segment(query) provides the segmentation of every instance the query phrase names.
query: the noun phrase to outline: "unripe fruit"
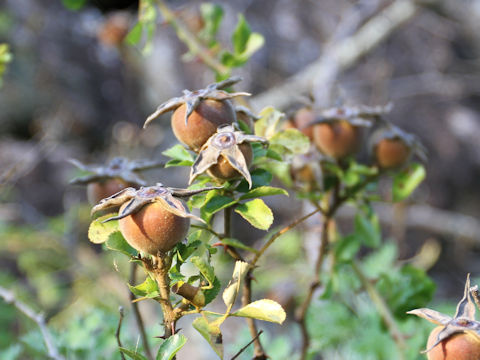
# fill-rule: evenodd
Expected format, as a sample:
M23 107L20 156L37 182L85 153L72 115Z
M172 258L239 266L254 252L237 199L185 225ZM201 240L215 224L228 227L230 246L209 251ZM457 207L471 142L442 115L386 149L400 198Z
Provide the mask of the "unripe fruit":
M232 104L229 100L215 100L207 99L201 101L194 111L188 118L187 125L185 121L186 103L177 108L172 115L171 122L172 128L175 135L179 140L195 151L199 151L203 144L214 134L220 125L231 124L236 120L235 110Z
M455 334L447 338L427 352L427 356L428 360L476 360L480 359L480 339L474 335L466 332ZM437 326L430 334L427 345L427 349L434 345L436 341L439 332L444 329L444 326Z
M228 180L240 177L242 176L228 161L223 155L219 156L217 164L213 165L209 168L208 173L212 176L224 180ZM248 143L243 143L238 145L238 146L244 157L247 165L247 169L251 165L253 157L253 153L251 145Z
M113 178L98 182L88 183L87 188L87 197L90 204L95 205L101 200L110 196L132 185L120 179Z
M344 120L334 120L334 121L322 123L314 126L313 131L314 143L321 153L322 153L338 160L353 154L357 149L360 142L361 132L359 127L355 126Z
M187 234L189 227L191 221L187 218L178 216L169 211L159 203L154 202L143 207L137 212L123 218L119 220L119 228L126 241L136 250L155 255L159 252L165 253L173 248L176 244L184 239ZM128 205L127 201L120 209L120 213ZM179 200L173 198L173 201L181 201Z

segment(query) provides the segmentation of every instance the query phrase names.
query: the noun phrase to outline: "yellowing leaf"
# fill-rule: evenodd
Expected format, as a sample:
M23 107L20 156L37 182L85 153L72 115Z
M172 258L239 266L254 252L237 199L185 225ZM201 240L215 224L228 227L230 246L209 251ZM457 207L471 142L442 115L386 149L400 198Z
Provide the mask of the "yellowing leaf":
M281 305L274 301L269 299L263 299L251 303L235 312L231 314L232 316L245 317L277 323L282 324L286 317L286 314Z

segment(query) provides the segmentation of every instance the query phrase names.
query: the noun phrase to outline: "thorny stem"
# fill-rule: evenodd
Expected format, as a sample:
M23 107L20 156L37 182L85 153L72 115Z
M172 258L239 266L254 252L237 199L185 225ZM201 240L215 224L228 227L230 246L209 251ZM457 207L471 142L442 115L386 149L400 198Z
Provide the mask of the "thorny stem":
M185 43L191 53L199 57L203 63L219 74L228 74L228 68L226 67L214 57L210 53L199 40L196 35L191 32L186 25L181 22L175 15L175 14L167 5L163 0L157 0L158 9L164 18L175 30L179 39Z
M135 302L136 296L130 291L130 299L133 312L140 335L144 349L148 359L153 359L153 358L146 333L144 324L143 319L139 310L138 304L139 303ZM132 261L130 269L130 276L129 283L133 285L135 284L137 265L134 261L133 263Z
M118 347L121 348L123 347L120 337L121 327L124 315L124 310L122 306L120 306L119 309L119 320L115 335L117 340ZM125 357L122 351L120 351L121 359L124 360L125 360Z
M175 324L178 319L178 315L174 310L170 298L170 281L168 273L171 263L171 258L167 254L159 252L155 259L155 264L152 268L153 273L158 284L159 292L159 301L161 305L164 317L164 338L166 339L175 334Z
M65 359L59 352L55 345L52 337L49 331L43 314L37 313L24 303L17 299L14 293L0 286L0 297L4 299L7 304L11 304L14 306L25 315L36 323L40 330L45 343L49 358L56 360L63 360Z
M401 360L405 360L405 352L406 346L403 334L399 330L392 314L384 299L380 295L377 290L367 278L361 269L356 262L352 262L352 268L357 275L363 286L366 290L388 328L391 335L397 346L399 357Z

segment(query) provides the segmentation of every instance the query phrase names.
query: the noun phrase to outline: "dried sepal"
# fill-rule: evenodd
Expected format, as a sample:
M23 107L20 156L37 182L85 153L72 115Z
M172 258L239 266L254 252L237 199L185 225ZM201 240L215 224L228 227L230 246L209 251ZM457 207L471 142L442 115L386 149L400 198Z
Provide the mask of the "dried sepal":
M228 125L217 128L217 133L210 137L206 143L202 147L197 158L191 168L189 183L190 184L194 181L196 177L206 171L212 166L218 163L220 156L226 158L229 164L245 178L251 189L252 183L251 178L246 160L242 152L238 146L245 142L256 142L267 143L266 139L258 136L246 134L240 131L235 131L233 126Z
M330 108L318 111L317 119L304 126L309 127L313 125L324 123L328 123L336 121L346 121L355 126L365 127L369 127L373 125L372 121L391 111L393 104L389 103L384 106L368 106L364 105L352 106L343 106Z
M123 180L127 183L142 186L146 185L146 181L141 178L136 172L158 167L163 166L164 163L152 161L131 161L122 157L114 157L109 163L104 166L100 165L87 165L75 159L68 159L69 162L81 170L91 172L92 174L75 178L70 181L70 184L79 185L85 185L91 183L98 182L114 178Z
M457 305L456 313L453 318L449 316L430 309L423 308L413 310L406 313L416 315L438 325L443 325L444 327L437 335L434 343L427 349L421 352L425 353L431 350L443 341L456 334L463 333L469 333L475 335L480 339L480 322L475 320L475 313L476 309L472 291L475 291L470 286L470 275L468 273L464 291L464 295Z
M427 153L426 149L417 137L413 134L409 133L398 127L388 122L383 121L383 126L373 134L370 140L370 148L374 149L377 144L383 139L394 140L398 139L402 141L410 150L411 154L416 154L421 161L426 162L427 160Z
M240 77L233 77L220 82L211 84L206 87L206 88L194 91L183 90L183 96L173 98L160 105L155 112L150 115L145 122L143 127L145 128L150 122L167 112L172 111L184 104L186 104L185 120L185 124L188 124L188 118L195 110L202 100L210 99L215 100L222 100L231 99L240 96L249 96L252 94L245 92L241 92L229 93L221 89L228 87L242 80Z
M146 205L153 203L158 203L164 208L175 215L186 218L191 218L199 221L204 222L202 219L188 212L182 202L175 197L185 197L194 195L206 191L219 188L215 187L209 187L196 190L180 189L164 187L162 184L158 183L155 186L143 187L137 190L133 188L127 188L107 198L100 201L100 203L93 207L92 214L105 209L121 206L125 204L121 209L117 215L102 221L105 222L121 219L138 212Z

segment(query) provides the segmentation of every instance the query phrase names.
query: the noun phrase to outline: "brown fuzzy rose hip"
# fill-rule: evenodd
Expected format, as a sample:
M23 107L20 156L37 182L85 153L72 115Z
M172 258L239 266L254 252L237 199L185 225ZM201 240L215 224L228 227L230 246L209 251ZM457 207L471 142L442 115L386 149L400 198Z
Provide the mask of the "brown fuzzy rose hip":
M159 252L166 252L172 249L176 244L184 239L187 234L190 224L190 219L178 216L168 210L159 203L152 203L145 206L139 211L123 218L119 220L119 228L126 241L134 248L150 254L155 255ZM120 209L121 212L128 204L124 204Z
M242 174L237 171L229 162L224 156L220 156L218 160L217 164L213 165L208 169L208 173L214 177L224 180L228 180L236 178L242 177ZM245 159L245 163L249 169L253 159L253 152L250 144L246 143L243 143L238 146Z
M470 274L468 274L464 290L464 296L457 305L456 314L452 317L427 308L416 309L406 313L419 316L435 324L440 325L433 330L429 337L426 350L422 353L426 353L429 360L476 360L480 359L480 322L475 320L476 305L480 300L478 286L470 287Z
M361 132L359 127L355 126L344 120L339 120L331 122L315 125L313 129L313 133L314 143L320 152L335 159L341 159L353 154L357 150L360 143Z
M428 360L476 360L480 359L480 338L476 335L468 333L458 333L453 335L432 348L427 354ZM431 348L436 341L438 334L445 328L442 326L437 327L430 333L427 344L427 348Z
M92 209L92 213L120 206L119 214L103 221L119 220L119 228L126 241L136 250L154 255L160 252L164 253L172 249L176 244L184 239L188 231L191 218L204 222L203 220L188 212L185 206L177 197L184 198L206 191L219 188L213 187L196 190L188 190L173 188L168 188L159 183L155 186L143 187L139 189L128 188L108 198L104 199Z
M198 151L202 146L216 131L219 126L227 124L232 124L236 119L234 108L232 104L229 100L224 100L220 101L207 99L200 102L196 108L188 118L188 123L185 123L186 104L182 105L174 111L171 120L171 125L174 133L178 140L185 144L194 151Z
M236 77L217 83L210 84L206 88L194 91L184 90L183 96L170 99L166 102L160 105L155 112L148 117L144 125L144 128L152 121L161 115L170 111L174 111L171 121L173 130L176 137L185 144L195 151L199 151L208 138L214 134L219 125L232 124L236 121L235 109L229 100L239 96L248 96L251 94L245 92L229 93L220 89L229 87L241 80L240 78Z
M381 139L375 147L374 153L375 157L375 161L378 166L383 169L392 169L400 167L406 163L410 157L411 149L402 139L397 138L395 139Z

